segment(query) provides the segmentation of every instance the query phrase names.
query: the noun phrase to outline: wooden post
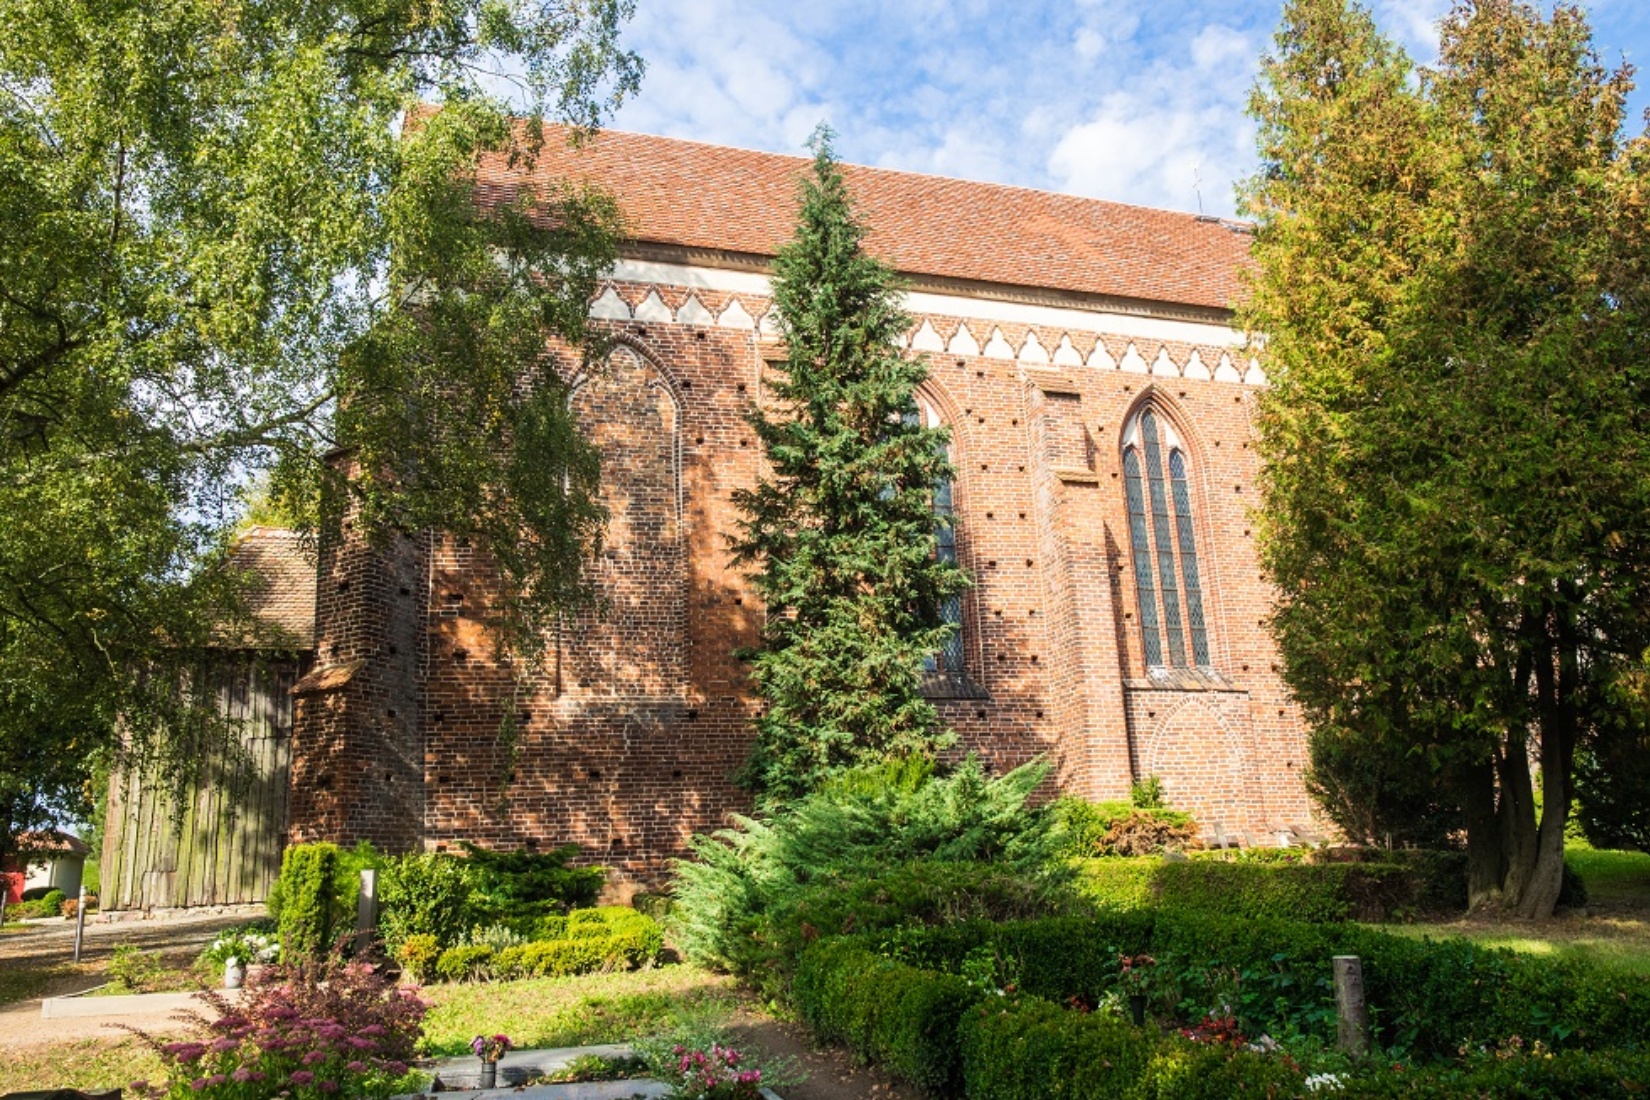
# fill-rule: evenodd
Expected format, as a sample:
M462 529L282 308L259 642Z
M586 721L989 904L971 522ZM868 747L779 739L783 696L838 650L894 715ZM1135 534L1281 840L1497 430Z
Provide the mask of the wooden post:
M364 953L370 949L375 937L377 913L376 892L377 870L370 868L360 870L360 884L356 920L355 950L359 953Z
M79 888L76 912L76 922L73 945L73 961L78 964L81 960L86 906L86 891L84 885Z
M1333 956L1333 977L1337 1009L1337 1045L1340 1050L1355 1061L1367 1055L1369 1039L1368 1015L1360 960L1359 956Z

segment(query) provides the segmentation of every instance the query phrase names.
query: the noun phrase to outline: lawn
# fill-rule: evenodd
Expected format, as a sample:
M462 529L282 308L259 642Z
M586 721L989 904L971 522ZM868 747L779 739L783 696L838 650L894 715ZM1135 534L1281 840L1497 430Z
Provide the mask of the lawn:
M1650 977L1650 853L1599 850L1574 845L1567 850L1567 859L1583 878L1590 898L1586 913L1564 913L1544 922L1476 916L1455 921L1380 926L1395 934L1417 937L1462 937L1485 945L1509 948L1515 951L1608 966Z
M518 1047L543 1048L626 1041L687 1024L700 1029L721 1026L734 1016L740 1004L733 980L687 965L672 965L643 971L479 984L455 984L426 987L422 995L433 1005L426 1019L423 1051L430 1056L468 1056L470 1040L478 1033L507 1033ZM17 1049L0 1049L0 1092L66 1087L88 1089L121 1088L138 1079L160 1080L162 1068L154 1053L133 1036L103 1040L90 1039ZM8 978L7 970L0 969L0 984Z
M431 1055L451 1056L468 1054L470 1040L478 1033L506 1033L518 1047L546 1048L625 1041L674 1027L690 1019L699 1023L719 1023L731 1017L739 1004L734 981L689 965L672 965L649 970L565 978L526 979L502 983L450 984L428 987L423 994L433 1006L425 1022L424 1050Z
M160 1058L138 1038L127 1036L113 1040L84 1039L58 1043L48 1047L28 1046L17 1048L0 1044L0 1094L16 1091L68 1088L90 1091L127 1087L135 1080L162 1081L164 1074Z

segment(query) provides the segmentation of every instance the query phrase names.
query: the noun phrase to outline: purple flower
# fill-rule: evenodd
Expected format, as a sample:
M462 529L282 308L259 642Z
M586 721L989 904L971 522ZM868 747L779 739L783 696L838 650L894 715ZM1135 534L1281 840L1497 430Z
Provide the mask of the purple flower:
M398 1061L389 1061L381 1064L381 1068L392 1075L399 1076L405 1074L408 1068L406 1063Z
M221 1073L215 1073L206 1079L207 1086L215 1086L227 1083L228 1077Z
M245 1083L253 1080L253 1071L243 1066L235 1070L231 1076L235 1081Z
M385 1034L386 1030L382 1025L376 1024L371 1024L359 1030L362 1036L381 1036Z
M228 1038L224 1038L214 1041L210 1046L210 1050L216 1053L226 1053L237 1049L240 1044L233 1039Z
M177 1042L164 1045L161 1049L163 1053L167 1054L186 1064L197 1060L207 1051L205 1045L197 1042Z
M348 1037L346 1041L348 1045L358 1050L371 1050L377 1047L375 1040L358 1036ZM479 1057L480 1052L478 1049L477 1053Z
M339 1087L337 1083L331 1080L323 1080L318 1083L317 1087L324 1092L336 1092Z
M201 1091L205 1089L207 1085L207 1079L203 1077L192 1080L190 1086L193 1091Z
M310 1051L304 1055L301 1061L305 1066L312 1066L327 1060L329 1056L325 1051Z
M346 1069L354 1073L362 1073L367 1072L368 1068L367 1064L358 1060L352 1060L346 1064Z
M303 1070L293 1071L289 1078L290 1083L296 1086L304 1086L312 1083L315 1079L315 1075L311 1072Z

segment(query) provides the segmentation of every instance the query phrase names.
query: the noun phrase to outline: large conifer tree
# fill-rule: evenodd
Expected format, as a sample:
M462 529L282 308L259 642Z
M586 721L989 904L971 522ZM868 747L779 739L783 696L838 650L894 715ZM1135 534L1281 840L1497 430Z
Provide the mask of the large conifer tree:
M864 250L865 228L857 220L824 127L814 136L812 173L801 185L802 208L796 234L775 259L774 293L787 346L787 362L766 381L770 401L748 415L765 451L769 472L757 486L734 497L744 516L735 546L736 561L749 567L768 611L761 646L753 655L755 686L765 706L743 782L767 802L795 797L842 767L891 756L932 753L948 736L921 690L924 662L949 636L939 607L968 583L956 565L935 556L934 485L950 476L945 430L926 427L915 414L914 391L927 375L925 362L901 353L897 341L908 326L892 271Z
M1259 122L1262 170L1245 195L1258 226L1255 277L1243 321L1265 336L1273 385L1261 402L1265 566L1281 594L1274 622L1288 682L1316 727L1315 768L1346 759L1413 764L1389 775L1436 777L1438 797L1465 812L1474 902L1499 901L1525 916L1549 916L1561 891L1563 846L1578 745L1609 748L1646 721L1641 679L1650 626L1644 591L1650 572L1650 391L1644 366L1650 347L1650 138L1621 136L1630 73L1601 65L1581 9L1562 3L1548 16L1521 0L1459 0L1442 23L1438 62L1421 71L1377 31L1368 10L1350 0L1292 0L1251 106Z

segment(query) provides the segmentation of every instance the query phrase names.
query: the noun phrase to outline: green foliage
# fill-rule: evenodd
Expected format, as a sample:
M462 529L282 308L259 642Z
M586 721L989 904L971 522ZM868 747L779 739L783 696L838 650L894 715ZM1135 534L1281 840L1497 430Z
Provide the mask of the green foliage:
M379 932L392 953L410 935L431 935L444 949L474 942L474 931L499 926L523 937L553 938L560 935L562 916L570 908L591 905L605 880L607 870L597 867L574 868L566 865L579 851L571 845L540 853L528 851L495 852L465 844L466 856L421 851L385 860L379 881Z
M670 922L675 942L692 959L731 969L745 968L768 922L783 909L796 915L803 894L812 890L822 898L861 892L868 877L918 859L942 876L947 865L1000 860L1008 866L985 877L1034 879L1043 877L1049 851L1047 814L1026 804L1049 770L1044 762L1030 763L996 779L988 779L972 757L948 775L935 775L925 763L906 761L850 770L788 807L768 815L735 819L735 827L692 840L695 859L677 863Z
M435 974L443 980L451 982L482 979L490 973L496 952L493 947L485 945L467 945L449 948L441 953L435 965Z
M568 867L568 863L580 853L577 845L566 845L547 852L533 852L524 848L512 851L490 851L465 842L474 885L469 904L478 916L491 914L501 922L518 928L543 918L594 905L608 872L602 867Z
M1144 1032L1118 1018L1100 1013L1081 1014L1033 997L1005 1002L990 999L964 1015L959 1038L966 1094L973 1100L1145 1100L1153 1043Z
M356 448L367 529L440 527L489 550L505 581L500 630L519 644L585 586L580 562L599 539L595 452L574 431L561 378L545 365L547 341L584 341L588 300L613 258L619 220L612 200L571 188L528 189L509 207L487 211L471 201L479 156L532 160L540 128L512 125L508 105L484 90L502 64L525 113L593 127L639 81L640 61L617 41L630 0L504 4L465 0L438 8L255 0L229 7L204 0L121 7L68 7L46 0L6 0L1 48L0 209L0 515L0 838L0 859L18 830L89 811L85 780L118 754L181 783L198 761L201 736L232 741L199 692L179 691L225 621L272 645L291 644L246 622L245 577L222 567L243 482L262 473L274 504L312 526L335 475L325 457L342 443Z
M434 935L427 933L413 933L403 936L392 950L394 955L415 981L426 983L434 979L437 974L437 967L442 951L438 940Z
M770 804L793 801L839 770L899 756L927 757L950 739L922 691L923 663L942 648L953 627L941 618L942 604L965 589L968 580L955 563L936 555L934 487L952 476L945 450L948 434L909 415L928 368L896 347L908 324L891 270L864 250L865 227L858 222L824 129L814 134L812 175L801 182L801 211L796 233L775 257L773 291L786 346L786 364L764 382L775 399L746 416L763 446L769 470L754 488L735 490L734 501L742 514L734 561L747 567L768 611L752 669L755 688L765 705L742 781Z
M1602 66L1579 8L1511 3L1458 3L1441 22L1437 63L1420 73L1351 0L1291 0L1252 99L1262 167L1243 195L1256 227L1253 277L1239 317L1246 330L1264 334L1269 386L1258 407L1264 507L1257 512L1263 568L1280 595L1272 620L1287 683L1313 726L1329 809L1366 837L1424 798L1417 785L1435 776L1448 792L1414 821L1430 832L1455 809L1466 811L1477 900L1500 897L1524 916L1549 916L1559 893L1572 755L1580 741L1612 737L1613 692L1650 646L1650 605L1641 596L1650 554L1650 472L1640 458L1650 443L1643 364L1650 299L1650 199L1642 183L1650 142L1621 137L1631 72ZM1540 829L1527 765L1537 744L1547 795ZM1358 815L1336 807L1372 799Z
M804 952L798 962L793 999L799 1013L819 1037L843 1042L864 1059L875 1061L934 1097L960 1096L961 1068L955 1032L963 1013L982 996L962 978L919 969L869 953L856 939L838 938L824 941Z
M1452 792L1436 762L1393 739L1375 739L1355 735L1350 731L1325 728L1315 731L1309 742L1309 767L1303 778L1309 792L1350 842L1372 846L1417 845L1427 848L1449 847L1466 826L1460 793Z
M1457 853L1373 853L1392 862L1355 861L1311 864L1264 858L1221 859L1211 854L1185 861L1160 860L1154 857L1074 860L1074 888L1085 898L1105 907L1124 909L1161 906L1240 917L1276 917L1311 922L1403 919L1422 913L1458 913L1466 909L1464 857Z
M575 910L563 917L546 918L547 933L527 941L460 944L441 951L433 966L433 974L447 981L569 976L597 971L632 969L653 964L663 949L663 931L653 919L623 906ZM403 959L411 946L422 955L436 941L429 935L415 935L402 942Z
M1585 839L1596 848L1650 850L1650 725L1635 722L1630 729L1616 731L1616 736L1595 739L1578 751L1575 768L1577 819Z
M131 944L116 945L107 969L108 980L118 989L127 993L147 993L164 975L165 969L158 954L142 950Z
M443 946L457 945L476 922L470 902L474 889L474 867L467 860L435 852L414 852L389 860L379 879L379 933L390 951L394 952L411 936L430 936Z
M338 893L337 871L341 853L338 846L330 843L290 845L284 852L277 891L278 907L275 917L283 956L291 961L305 956L316 957L332 949L338 936L353 924L345 923L352 914L347 914Z
M55 916L60 914L66 897L63 891L53 887L41 896L39 908L43 916Z
M1092 803L1074 796L1063 796L1051 804L1057 846L1063 853L1077 857L1100 856L1139 856L1170 851L1182 851L1197 845L1197 831L1192 816L1162 806L1160 792L1143 789L1139 800Z

